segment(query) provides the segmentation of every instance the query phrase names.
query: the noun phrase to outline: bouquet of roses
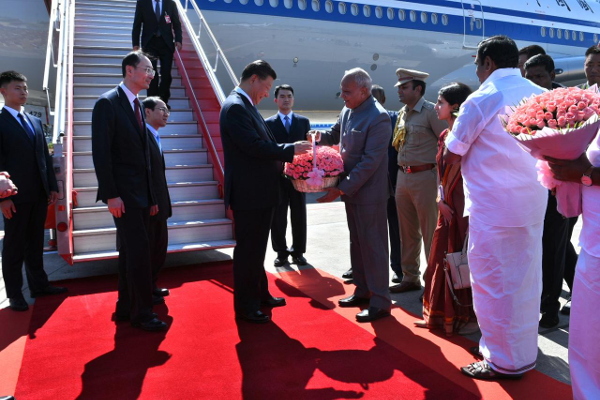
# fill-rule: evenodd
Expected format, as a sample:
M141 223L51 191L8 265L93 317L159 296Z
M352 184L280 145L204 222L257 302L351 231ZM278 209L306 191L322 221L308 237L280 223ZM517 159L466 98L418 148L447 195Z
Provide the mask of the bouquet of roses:
M506 115L501 115L500 118L507 132L517 140L522 148L538 159L538 179L542 185L548 189L555 189L558 205L558 211L567 218L581 214L581 187L579 183L557 181L553 177L548 165L543 157L547 156L555 158L572 160L578 158L586 149L597 134L600 123L600 94L596 84L588 89L584 90L576 87L555 89L523 100L517 107L507 108Z
M338 151L330 147L324 146L317 146L313 144L313 152L294 156L293 161L285 163L284 174L287 178L292 179L295 189L302 192L318 192L328 187L332 187L336 185L340 174L344 171L343 162L341 156Z

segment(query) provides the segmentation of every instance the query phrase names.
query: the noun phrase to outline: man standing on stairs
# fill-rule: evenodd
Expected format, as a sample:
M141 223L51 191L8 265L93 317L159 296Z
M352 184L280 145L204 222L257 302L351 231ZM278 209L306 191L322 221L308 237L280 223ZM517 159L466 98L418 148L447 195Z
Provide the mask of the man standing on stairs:
M28 311L28 305L22 293L23 278L22 269L24 264L31 297L64 293L68 289L50 286L43 264L44 225L49 204L53 204L58 198L58 187L47 145L40 120L23 112L22 108L28 100L27 78L14 70L0 73L0 92L4 98L5 104L0 113L0 172L9 176L18 190L10 190L10 195L2 199L0 206L4 219L5 233L2 252L2 271L9 303L9 308L15 311Z
M261 311L261 307L277 307L286 305L285 299L273 297L269 292L267 278L264 268L264 262L274 209L280 202L279 178L283 170L282 161L292 161L294 155L309 152L313 146L305 140L289 144L278 144L256 107L261 100L269 95L276 73L266 61L258 60L247 65L242 72L241 82L230 94L223 104L219 119L225 162L224 197L225 207L231 207L235 221L236 245L233 258L234 290L234 307L237 318L256 323L268 322L271 318Z
M158 213L152 182L150 156L150 139L144 120L144 113L137 96L140 91L148 88L155 73L148 57L142 51L134 51L125 56L122 62L123 81L115 88L100 96L94 107L92 115L92 146L93 158L98 184L97 200L101 200L108 205L109 212L113 215L120 243L119 251L127 253L126 262L119 264L119 294L115 315L117 320L129 319L133 326L149 331L165 330L167 326L152 313L152 281L149 232L150 216Z
M147 97L143 102L146 119L146 126L150 134L150 154L152 178L152 182L158 206L158 213L150 217L149 232L152 272L154 303L164 303L164 297L170 294L168 288L159 288L157 284L158 274L164 263L167 254L168 240L167 220L172 214L171 202L165 172L165 164L163 150L158 132L160 128L165 127L170 113L165 103L159 97Z
M280 176L280 181L282 197L281 202L276 208L271 228L271 238L273 249L278 254L274 262L274 266L282 266L288 263L288 255L292 255L292 261L299 266L306 265L307 262L303 255L306 251L307 227L306 194L295 190L290 180ZM279 112L265 121L278 143L292 143L306 138L306 134L310 129L310 123L309 119L301 115L293 113L292 109L294 104L294 91L290 85L285 84L276 87L274 100L278 107ZM286 238L288 205L290 210L293 242L291 247L288 251Z
M158 72L158 60L160 60L160 79L154 79L147 91L147 96L159 96L167 105L170 98L170 88L172 80L171 73L175 48L180 52L182 48L182 29L176 5L173 0L137 0L132 35L133 50L140 50L140 30L141 32L141 46L144 52L151 55L153 69Z

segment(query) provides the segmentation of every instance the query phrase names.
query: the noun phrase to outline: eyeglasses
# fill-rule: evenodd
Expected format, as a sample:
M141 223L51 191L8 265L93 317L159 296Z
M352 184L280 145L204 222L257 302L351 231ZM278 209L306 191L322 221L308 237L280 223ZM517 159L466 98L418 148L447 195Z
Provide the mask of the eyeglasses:
M160 108L156 108L161 111L162 111L162 113L166 115L170 115L171 111L166 108L162 107Z
M153 68L149 67L145 67L147 68L144 68L145 73L150 76L154 77L156 73L156 72ZM138 69L142 67L140 67L135 67L135 69Z

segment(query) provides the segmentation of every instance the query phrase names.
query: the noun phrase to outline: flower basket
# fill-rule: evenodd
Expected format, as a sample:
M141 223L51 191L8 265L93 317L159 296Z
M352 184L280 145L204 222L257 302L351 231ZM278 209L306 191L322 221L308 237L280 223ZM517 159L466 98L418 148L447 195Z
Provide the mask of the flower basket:
M586 90L572 87L558 89L525 99L516 107L506 109L506 115L499 116L506 131L514 137L522 148L539 160L537 164L538 170L538 181L548 189L555 189L559 212L566 217L578 216L581 212L581 184L572 182L564 182L555 180L544 156L560 159L572 160L579 157L585 150L597 134L600 123L600 95L598 91L598 87L595 85Z
M294 156L293 161L285 164L284 171L284 176L292 181L294 188L298 191L307 193L324 191L328 188L336 186L339 180L339 176L343 171L343 162L339 152L330 147L315 145L313 140L313 152Z

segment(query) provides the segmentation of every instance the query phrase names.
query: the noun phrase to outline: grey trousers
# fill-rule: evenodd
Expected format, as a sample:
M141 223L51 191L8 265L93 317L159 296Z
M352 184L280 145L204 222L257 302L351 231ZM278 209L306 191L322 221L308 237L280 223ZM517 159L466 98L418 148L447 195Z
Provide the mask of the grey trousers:
M387 200L376 204L360 205L345 203L350 237L350 251L353 279L356 286L355 295L359 297L370 297L370 306L387 310L391 309L391 301L388 289L389 283L389 273L388 262L389 258L387 224Z

